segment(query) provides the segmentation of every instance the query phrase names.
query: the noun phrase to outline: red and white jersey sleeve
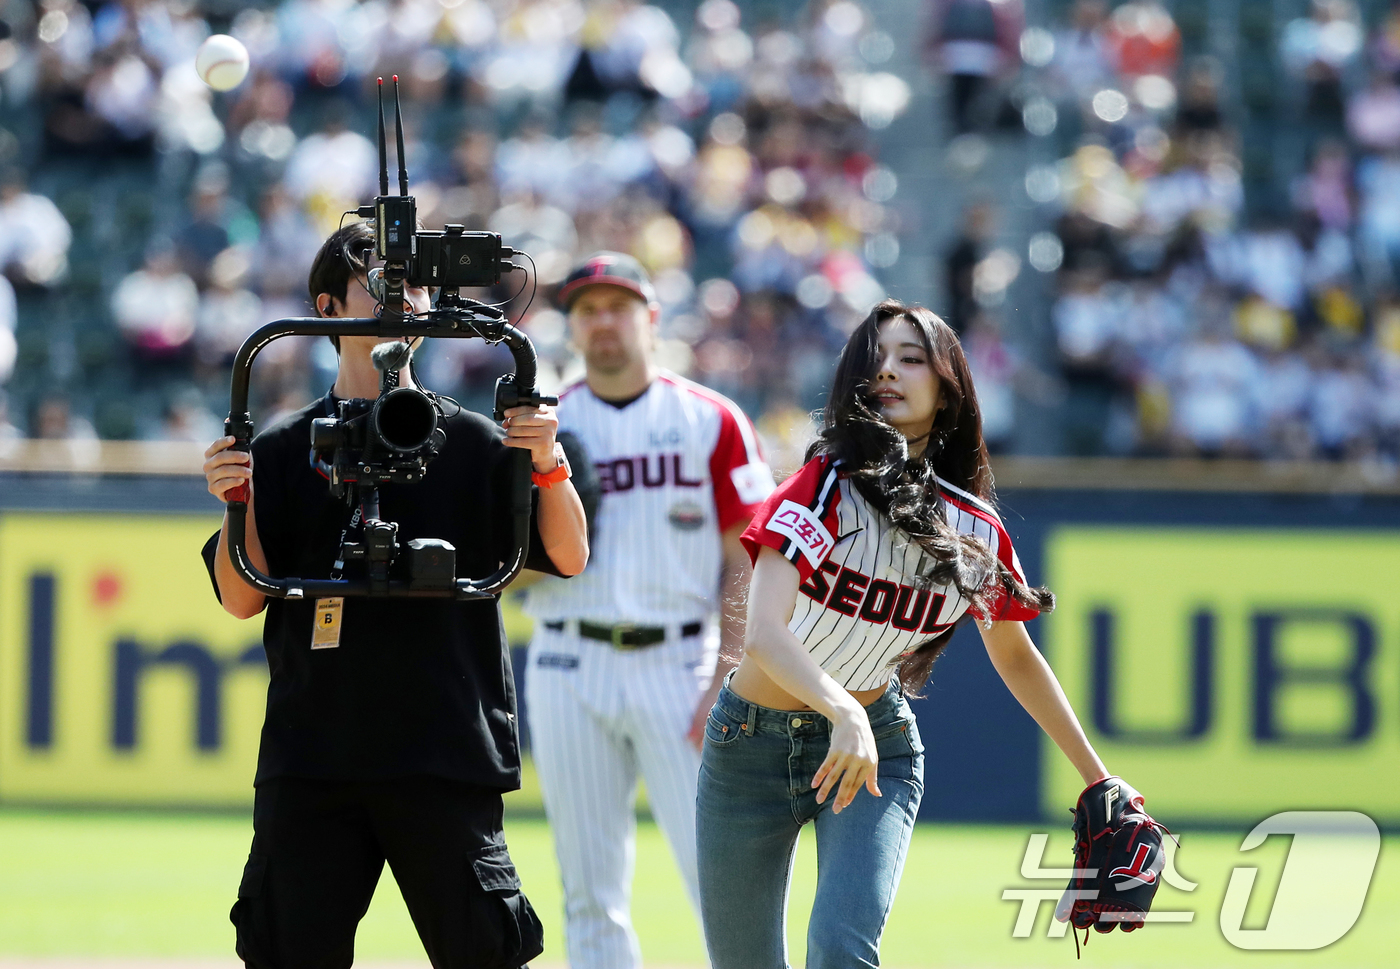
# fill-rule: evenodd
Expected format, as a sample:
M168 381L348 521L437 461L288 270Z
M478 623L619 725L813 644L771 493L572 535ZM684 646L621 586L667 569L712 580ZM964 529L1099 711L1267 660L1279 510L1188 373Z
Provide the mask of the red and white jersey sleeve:
M761 504L774 490L773 476L759 449L756 432L748 418L732 401L697 386L692 392L702 396L709 396L717 411L719 422L719 432L709 463L719 530L723 533L735 525L750 520Z
M831 555L836 543L841 495L838 472L834 462L826 454L812 459L777 487L755 513L741 540L755 563L761 547L766 546L777 550L795 566L803 582Z
M949 524L960 531L980 537L1014 576L1023 584L1027 581L1012 542L999 516L994 509L984 501L940 479L940 484ZM993 597L990 612L993 620L1026 621L1036 618L1039 614L1037 610L1026 607L1012 598L1005 588L999 588Z
M620 408L596 397L583 382L560 393L559 428L576 434L598 473L601 490L588 567L572 580L544 579L529 589L526 612L543 621L583 619L602 624L631 623L655 625L696 621L716 613L723 562L722 534L748 519L774 489L772 475L762 456L752 424L740 408L723 395L674 374L663 372L642 396Z

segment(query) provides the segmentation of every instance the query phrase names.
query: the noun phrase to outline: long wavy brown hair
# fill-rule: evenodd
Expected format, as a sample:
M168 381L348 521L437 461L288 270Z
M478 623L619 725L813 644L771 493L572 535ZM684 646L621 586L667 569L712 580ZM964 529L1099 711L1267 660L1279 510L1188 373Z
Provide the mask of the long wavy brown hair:
M926 570L910 579L919 586L951 586L971 604L957 626L975 614L987 615L1001 588L1018 603L1046 614L1054 608L1054 596L1046 587L1030 587L1005 566L981 539L958 531L947 523L938 477L992 505L996 497L976 393L964 353L955 331L929 309L888 298L876 306L851 335L839 360L818 438L808 449L807 460L824 453L840 460L860 494L925 553ZM908 320L917 334L941 389L941 404L922 454L911 458L907 438L882 418L869 393L879 362L878 342L881 325L896 319ZM897 671L904 691L913 697L923 688L933 664L952 637L957 625L915 646L901 660Z

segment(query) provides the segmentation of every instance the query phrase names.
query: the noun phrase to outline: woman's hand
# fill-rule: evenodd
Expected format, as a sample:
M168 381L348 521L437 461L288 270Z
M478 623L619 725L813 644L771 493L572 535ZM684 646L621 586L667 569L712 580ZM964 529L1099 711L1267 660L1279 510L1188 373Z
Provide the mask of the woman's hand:
M504 443L508 446L530 450L534 471L545 475L557 467L555 456L555 444L558 427L558 418L555 409L547 405L540 405L536 407L523 406L506 409L503 426L507 432Z
M252 492L252 456L250 452L229 449L236 439L231 436L225 436L213 442L205 453L206 460L203 466L209 492L222 501L226 501L226 492L242 484L248 484L250 500Z
M852 700L849 708L843 705L840 715L834 719L828 755L812 780L812 787L818 788L817 803L823 804L834 786L839 783L832 812L838 814L854 800L862 785L875 797L882 796L877 783L878 756L867 713L859 704Z

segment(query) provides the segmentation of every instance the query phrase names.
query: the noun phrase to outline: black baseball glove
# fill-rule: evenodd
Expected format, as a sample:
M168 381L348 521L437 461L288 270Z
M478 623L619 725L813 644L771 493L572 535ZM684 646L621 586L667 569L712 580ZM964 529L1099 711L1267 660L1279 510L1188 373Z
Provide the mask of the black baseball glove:
M1119 777L1111 776L1092 784L1082 793L1074 810L1075 870L1066 891L1056 909L1056 918L1084 930L1091 926L1099 933L1110 932L1119 925L1125 933L1141 927L1157 890L1165 860L1162 835L1169 832L1144 811L1144 797Z

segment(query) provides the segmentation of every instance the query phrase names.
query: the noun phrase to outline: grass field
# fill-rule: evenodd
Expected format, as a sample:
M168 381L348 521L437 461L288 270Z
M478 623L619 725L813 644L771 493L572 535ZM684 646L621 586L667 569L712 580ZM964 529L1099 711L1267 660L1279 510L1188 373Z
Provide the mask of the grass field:
M212 814L52 812L0 809L0 967L36 964L33 957L104 957L130 960L122 965L156 965L156 957L219 960L231 951L232 932L226 916L248 847L250 824L242 817ZM1048 887L1019 875L1029 829L963 826L920 826L882 948L883 964L898 969L921 967L1063 967L1076 965L1071 938L1046 938L1050 904L1042 905L1031 938L1011 938L1018 904L1001 900L1004 888ZM1386 840L1364 912L1353 931L1332 946L1308 953L1242 952L1226 944L1216 922L1231 868L1258 865L1260 872L1244 927L1263 928L1288 848L1279 838L1245 855L1238 853L1240 835L1186 832L1176 867L1201 887L1189 894L1164 885L1154 909L1196 911L1193 923L1151 925L1132 935L1092 936L1080 964L1086 967L1329 967L1361 969L1395 966L1400 945L1400 838ZM648 966L703 966L699 933L659 831L646 822L640 828L633 910ZM541 819L518 813L507 822L508 841L530 895L546 925L548 948L539 965L562 965L561 896L547 827ZM386 876L359 933L357 950L362 962L427 966L393 881ZM803 840L793 891L789 931L792 965L802 966L804 933L814 883L815 849L810 836ZM1045 865L1067 866L1069 832L1051 830ZM83 959L66 958L63 967L84 966Z

